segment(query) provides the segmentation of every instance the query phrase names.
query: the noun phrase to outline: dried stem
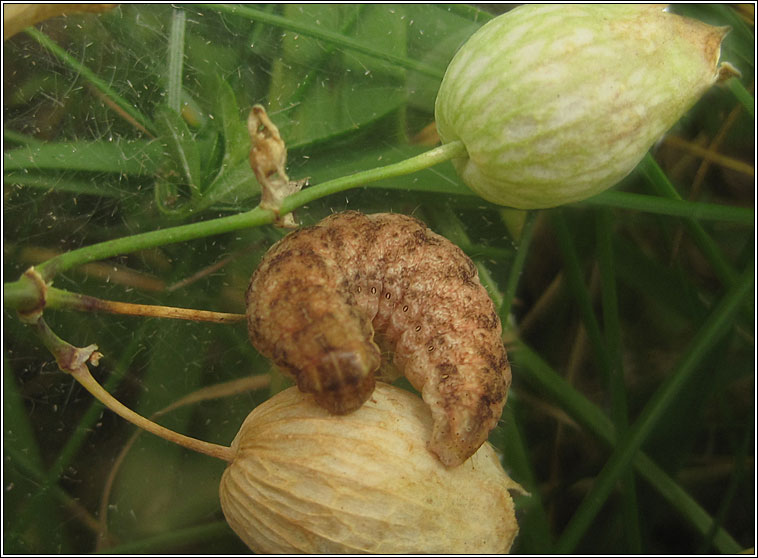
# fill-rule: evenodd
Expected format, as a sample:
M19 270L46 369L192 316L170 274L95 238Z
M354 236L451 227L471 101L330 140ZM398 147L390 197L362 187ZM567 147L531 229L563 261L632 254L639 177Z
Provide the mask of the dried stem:
M128 303L101 299L86 295L72 293L52 287L47 288L47 308L54 308L69 309L92 312L103 312L136 316L165 318L218 323L234 323L245 319L245 314L229 313L165 306Z
M704 161L718 165L722 167L730 169L750 177L754 177L754 168L749 164L729 156L716 152L717 145L712 144L708 147L702 147L694 143L676 136L670 136L665 138L664 142L665 144L684 149L697 156L702 157Z
M219 445L189 437L178 433L155 423L138 414L125 406L112 396L94 379L86 366L82 366L72 374L78 382L103 404L118 415L139 427L166 440L200 453L230 462L234 459L234 452L231 447Z
M60 339L47 325L41 317L36 324L37 330L45 344L55 357L59 367L63 371L69 373L89 392L104 405L112 411L133 424L166 440L197 452L229 462L234 459L234 452L232 448L192 438L178 433L149 420L128 408L106 391L92 376L87 365L88 362L96 366L101 355L97 350L97 346L91 345L85 348L77 348Z
M249 376L200 389L176 401L151 415L149 419L155 419L181 407L203 401L231 396L247 391L253 391L265 388L270 385L270 374L263 375ZM108 546L110 537L108 533L108 512L111 492L118 472L126 456L143 431L137 429L122 448L112 465L105 482L102 493L98 516L99 517L97 551Z

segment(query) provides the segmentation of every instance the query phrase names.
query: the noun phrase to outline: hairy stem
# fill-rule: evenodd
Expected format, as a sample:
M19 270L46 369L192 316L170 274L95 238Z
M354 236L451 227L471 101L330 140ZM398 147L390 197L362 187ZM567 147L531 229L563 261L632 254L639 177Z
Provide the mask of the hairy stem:
M417 172L455 158L467 157L467 150L461 141L453 141L397 163L359 172L348 176L337 178L303 190L286 198L281 204L280 213L284 214L315 200L325 196L381 180L402 176Z

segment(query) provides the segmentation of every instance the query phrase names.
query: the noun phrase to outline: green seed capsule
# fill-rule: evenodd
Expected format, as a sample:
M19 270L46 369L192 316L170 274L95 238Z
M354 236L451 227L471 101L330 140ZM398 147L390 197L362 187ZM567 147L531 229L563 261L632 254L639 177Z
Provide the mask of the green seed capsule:
M588 198L616 184L634 168L654 142L673 125L715 82L737 73L729 64L718 67L721 43L729 28L717 27L665 12L660 5L525 5L487 22L463 45L449 65L436 99L435 118L443 144L460 139L468 150L468 158L454 160L459 175L468 186L484 198L498 204L524 209L551 207Z

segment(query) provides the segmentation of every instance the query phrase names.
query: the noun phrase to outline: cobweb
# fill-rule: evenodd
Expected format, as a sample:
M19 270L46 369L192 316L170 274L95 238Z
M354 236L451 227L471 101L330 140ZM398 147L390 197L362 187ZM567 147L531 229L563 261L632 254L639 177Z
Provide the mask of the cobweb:
M246 161L247 138L235 134L253 103L264 102L288 145L290 175L321 181L404 157L427 147L412 141L433 119L433 99L444 68L458 45L485 20L477 11L420 5L255 6L251 13L208 8L126 4L102 14L73 14L53 18L37 26L39 36L21 32L4 44L4 282L16 279L25 269L61 253L104 241L253 208L259 193ZM224 528L215 491L223 466L146 434L140 437L122 462L115 461L135 428L103 408L59 368L32 330L7 309L4 315L5 448L4 525L6 549L13 552L76 553L143 540L158 535L198 526L211 530L192 549L208 548L222 534L213 551L243 551L243 546ZM47 310L44 318L59 336L75 346L97 344L104 356L94 374L114 395L141 414L150 415L207 387L265 375L265 386L182 407L159 418L163 425L202 439L228 445L249 409L288 383L249 345L244 321L230 326L73 311ZM244 290L260 255L285 232L267 226L124 254L62 272L55 277L54 287L110 300L244 313ZM339 208L416 211L428 198L421 190L398 199L395 190L353 193L311 204L295 213L300 222L314 221ZM176 160L190 152L196 160L193 188ZM173 93L179 97L178 118L161 116ZM452 171L431 171L427 181L455 181ZM187 134L177 145L165 139L179 129ZM181 35L175 28L180 10L184 11ZM409 61L423 65L427 72L412 69ZM280 21L294 22L294 28L281 27ZM322 31L338 37L324 41Z

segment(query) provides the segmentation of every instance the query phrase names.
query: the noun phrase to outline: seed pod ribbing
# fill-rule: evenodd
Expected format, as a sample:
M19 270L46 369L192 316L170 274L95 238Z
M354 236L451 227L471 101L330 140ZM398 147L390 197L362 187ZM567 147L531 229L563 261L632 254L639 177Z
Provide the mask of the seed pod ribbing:
M662 5L554 4L521 6L487 23L464 44L449 65L439 91L435 109L436 126L444 143L460 139L468 150L468 158L453 161L465 184L484 198L495 203L524 209L550 207L587 198L616 184L633 169L653 143L677 121L728 69L717 67L721 42L728 29L709 25L663 11Z
M356 412L346 415L332 415L314 403L313 396L290 387L251 411L231 446L238 453L223 475L220 487L221 506L230 525L250 548L259 553L503 553L509 550L518 531L510 490L522 490L505 474L491 446L485 444L462 466L447 469L425 448L432 426L427 407L413 394L380 382L369 400Z

